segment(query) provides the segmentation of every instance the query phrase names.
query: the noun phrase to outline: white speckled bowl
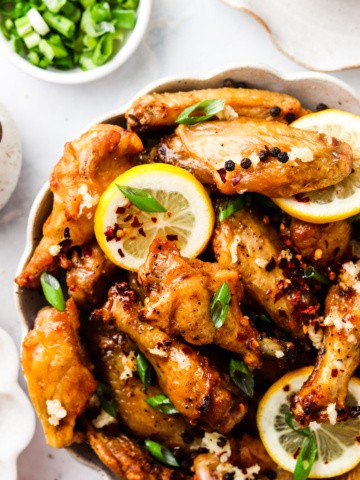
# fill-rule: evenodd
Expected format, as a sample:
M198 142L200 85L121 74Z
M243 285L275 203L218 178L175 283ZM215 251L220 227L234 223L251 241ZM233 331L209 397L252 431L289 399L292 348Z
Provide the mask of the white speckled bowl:
M90 82L102 78L114 71L122 65L133 55L143 38L145 34L150 18L152 4L152 0L140 0L137 21L134 30L130 32L123 46L108 62L103 65L91 70L83 71L79 68L75 68L67 71L63 71L49 68L45 70L35 66L12 50L11 46L0 31L0 50L9 60L26 73L41 80L44 80L52 83L67 84L80 84Z
M217 87L222 86L224 80L228 78L244 82L251 87L284 92L299 98L305 107L314 109L319 102L324 103L331 107L343 109L360 115L360 100L352 89L344 83L325 74L311 73L296 74L284 76L273 70L267 68L255 66L236 66L207 74L201 77L183 76L163 79L144 88L136 97L154 91L160 92L186 90ZM27 234L26 247L18 266L18 273L20 273L28 261L41 236L42 225L50 212L52 204L52 195L46 183L34 201L29 217ZM32 328L36 312L45 304L42 297L38 292L19 288L16 285L17 303L24 331ZM67 449L81 461L96 469L109 479L113 478L86 445L78 445ZM132 102L95 120L93 123L111 123L125 126L124 114Z

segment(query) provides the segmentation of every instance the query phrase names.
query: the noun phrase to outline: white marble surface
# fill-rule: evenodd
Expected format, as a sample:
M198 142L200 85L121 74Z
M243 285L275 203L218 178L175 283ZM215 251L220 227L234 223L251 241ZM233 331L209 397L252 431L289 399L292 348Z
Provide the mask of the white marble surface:
M243 12L231 9L218 0L154 0L154 8L147 35L135 55L124 67L105 79L83 86L59 86L45 83L27 76L13 67L5 58L0 57L0 102L5 104L17 123L22 141L24 155L20 181L9 203L0 213L0 303L2 307L0 315L0 326L9 332L19 347L21 334L18 316L13 300L13 279L16 266L24 245L27 216L34 197L47 178L52 167L61 153L64 142L74 137L94 119L120 106L147 84L163 76L187 73L200 74L232 64L257 64L270 66L284 73L297 72L305 70L293 63L276 50L265 31L254 19ZM99 476L75 461L63 450L59 451L46 447L41 431L38 426L34 439L19 459L19 480L96 480ZM360 74L359 69L333 74L349 83L360 95Z

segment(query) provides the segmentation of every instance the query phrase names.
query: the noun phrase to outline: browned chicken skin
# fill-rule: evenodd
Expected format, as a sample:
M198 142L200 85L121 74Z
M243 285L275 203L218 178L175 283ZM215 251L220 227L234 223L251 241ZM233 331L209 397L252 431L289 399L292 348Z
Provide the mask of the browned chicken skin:
M178 115L185 109L201 101L212 99L225 100L226 106L231 107L233 115L281 121L291 121L303 115L304 111L299 101L291 96L281 93L262 90L235 88L219 88L184 92L166 93L154 93L145 95L136 100L127 112L126 116L129 128L138 131L174 126ZM271 115L270 110L274 107L280 107L279 115Z
M142 449L136 442L125 435L121 433L115 436L108 435L102 430L97 430L93 428L88 423L86 434L87 439L93 449L103 463L122 480L179 480L185 478L182 474L166 467L154 461L149 454Z
M352 151L349 145L322 134L297 129L279 122L272 122L241 117L231 121L205 122L192 126L180 125L171 136L165 137L159 145L152 150L149 158L153 161L168 163L181 167L193 173L202 183L214 186L222 193L227 195L246 192L256 192L272 197L284 197L322 188L338 183L350 174L352 169ZM283 152L287 153L292 157L285 164L277 158L269 155L265 161L260 161L258 154L276 146ZM235 164L233 171L226 171L224 165L230 158ZM242 159L250 159L245 169L241 165Z
M105 383L109 385L114 393L118 414L122 423L138 438L150 438L170 448L177 447L188 450L188 446L184 441L182 436L190 430L189 426L180 415L167 415L159 412L146 403L146 399L162 393L161 389L156 385L151 385L146 392L143 385L138 377L132 376L131 371L132 363L137 349L135 344L125 334L121 333L111 321L105 322L98 318L92 318L88 325L87 336L90 340L93 351Z
M43 236L30 261L24 270L16 279L19 286L36 288L39 284L39 277L43 271L50 270L57 266L59 253L65 251L71 246L82 245L93 238L94 234L93 217L100 196L112 180L135 164L134 158L143 148L141 140L133 133L114 125L101 124L93 127L78 139L66 144L63 156L55 167L50 177L50 188L54 195L54 202L52 211L43 227Z
M213 234L213 248L219 264L237 270L246 290L256 302L264 308L277 326L282 330L289 333L296 338L303 338L302 319L306 316L300 312L310 306L311 298L305 281L301 278L301 297L298 289L293 291L284 271L279 265L279 258L283 249L275 229L270 225L264 223L261 216L253 209L244 208L223 221L218 223ZM285 257L283 263L288 263Z
M324 224L317 224L306 222L293 218L291 221L289 229L289 236L294 246L299 252L303 256L314 262L320 267L325 267L333 264L342 258L349 244L352 230L350 223L346 220Z
M222 267L215 263L206 263L196 259L189 259L182 257L178 248L173 242L159 239L155 239L152 244L146 261L139 270L139 280L148 295L144 309L144 315L151 325L155 325L170 335L182 335L186 341L193 344L202 345L214 343L225 349L235 352L243 356L245 362L252 367L260 367L260 346L258 340L258 332L251 326L248 318L242 314L239 304L243 296L243 290L238 278L237 271ZM217 329L211 320L210 305L213 297L224 282L228 284L231 294L230 308L223 326Z
M337 409L338 421L360 413L360 407L352 409L345 408L345 402L348 391L349 382L360 362L360 294L357 290L359 283L358 276L360 272L360 260L356 265L351 262L344 264L344 268L339 276L339 283L331 287L326 298L324 323L325 327L324 343L319 352L316 364L312 374L295 396L292 403L292 409L295 419L302 425L308 425L310 421L326 422L330 419L327 410L332 404Z
M71 266L66 273L66 281L69 293L79 307L89 310L102 304L106 299L108 289L118 269L105 255L95 240L85 243L80 249L75 249L71 255Z
M40 419L49 445L59 448L83 439L79 433L74 432L76 419L83 413L91 396L96 389L96 383L91 372L91 366L87 359L78 335L79 319L77 310L74 302L71 298L67 303L65 312L61 312L53 308L47 307L40 310L36 319L34 328L25 337L22 348L22 363L24 374L27 380L30 396ZM62 418L57 418L55 414L51 414L52 402L56 402L53 406L62 408Z
M134 291L129 289L127 283L122 283L110 289L108 301L101 313L104 318L114 318L118 328L128 335L137 345L155 369L161 389L170 399L178 411L193 425L197 424L207 429L214 430L225 433L231 430L243 417L247 408L238 390L230 381L226 375L222 375L207 357L183 342L166 334L159 329L141 321L139 317L139 306L136 302L136 295Z

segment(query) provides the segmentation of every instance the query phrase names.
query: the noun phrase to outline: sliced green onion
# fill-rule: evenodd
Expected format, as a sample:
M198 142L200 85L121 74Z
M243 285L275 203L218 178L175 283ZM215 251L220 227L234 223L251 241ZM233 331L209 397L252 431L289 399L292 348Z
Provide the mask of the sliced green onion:
M85 34L82 40L84 46L85 45L89 50L93 50L96 46L98 42L96 38L95 37L91 37Z
M136 10L138 6L139 2L139 0L124 0L120 2L123 9Z
M110 22L104 22L97 23L93 20L90 9L87 9L83 14L81 20L81 30L88 35L93 37L97 37L102 35L106 33L114 33L115 29L114 25Z
M96 2L96 0L80 0L80 3L84 6L82 7L87 8L93 6Z
M219 288L213 298L211 304L210 308L211 318L214 325L217 329L221 327L224 323L228 312L231 299L231 294L230 289L226 281Z
M97 23L105 21L110 19L111 15L111 13L110 6L108 2L104 2L101 4L95 3L91 8L91 15L93 20Z
M252 374L246 364L242 361L235 359L231 359L229 369L230 376L236 386L244 393L251 398L253 397L254 393L254 379Z
M304 269L304 277L308 279L312 279L317 281L325 285L330 285L330 282L328 278L319 272L314 268L314 267L310 266Z
M134 10L126 10L114 9L112 12L113 17L115 20L115 28L133 29L135 26L137 17L136 16L136 11Z
M66 1L68 0L43 0L43 2L46 6L48 10L49 10L53 13L58 13L66 3L70 3Z
M28 49L31 49L39 45L41 38L39 34L37 32L33 31L23 37L23 41L24 41Z
M199 102L187 108L179 115L175 121L177 123L191 125L208 120L216 114L223 110L225 106L225 101L216 99L210 99L203 101ZM200 116L190 116L194 111L198 111L204 114Z
M20 37L24 37L24 36L32 31L32 27L30 22L27 16L23 16L23 17L16 19L14 23L17 31Z
M43 272L41 275L40 280L43 292L45 297L49 304L55 308L60 311L65 311L66 306L62 290L60 284L56 278L47 272Z
M227 200L224 204L220 206L219 213L219 221L221 222L235 213L240 210L243 209L246 203L246 199L244 195L237 195Z
M151 397L149 397L146 401L150 406L161 413L170 415L179 413L172 403L170 399L164 395L162 393L158 395Z
M137 371L139 375L140 379L143 384L145 388L145 392L147 390L151 383L152 372L151 367L146 358L140 351L137 356Z
M61 34L70 39L75 33L75 23L72 21L61 15L52 13L53 12L46 11L43 16L48 25L50 25L53 29L57 31Z
M99 398L101 406L106 413L115 418L116 418L117 414L116 402L115 401L113 393L110 387L100 382L99 383L97 389L97 394Z
M308 437L310 436L311 432L309 427L301 428L300 426L298 427L294 426L294 422L295 420L293 416L290 412L286 412L285 415L285 420L287 425L294 431L298 433L303 436Z
M43 36L50 32L50 28L49 27L45 21L42 16L35 8L31 8L27 13L27 17L31 25L35 31L39 34ZM32 47L27 47L30 48Z
M92 53L90 52L84 52L79 58L79 64L82 70L90 70L96 68L96 66L93 61L92 58Z
M299 453L295 467L294 474L294 480L307 480L309 476L312 469L314 463L317 457L318 449L316 440L315 436L312 432L308 437L304 439Z
M156 459L162 463L169 466L174 467L180 467L176 459L170 450L158 443L151 440L145 440L145 445L150 454Z
M149 193L144 190L133 187L123 186L117 185L118 188L123 195L137 208L142 211L149 212L167 212L167 210Z
M27 57L32 64L36 66L39 66L40 62L40 57L38 53L34 50L31 50L27 55Z
M102 36L98 41L92 56L92 59L95 65L98 66L103 65L111 56L113 52L113 41L112 34L109 33Z

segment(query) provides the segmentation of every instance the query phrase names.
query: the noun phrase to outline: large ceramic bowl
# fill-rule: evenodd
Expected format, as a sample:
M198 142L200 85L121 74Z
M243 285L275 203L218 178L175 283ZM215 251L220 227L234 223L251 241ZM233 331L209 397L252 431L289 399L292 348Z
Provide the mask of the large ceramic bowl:
M231 78L237 81L244 81L249 87L285 92L300 99L305 108L315 109L317 104L324 103L331 107L343 109L360 115L360 100L352 89L342 82L325 74L308 73L283 76L273 70L252 66L240 66L231 68L195 78L190 76L164 79L148 86L136 96L155 91L160 92L210 88L222 86L225 79ZM29 217L27 234L26 247L18 267L18 273L20 273L28 261L41 236L42 225L50 212L52 204L52 195L46 183L34 201ZM17 303L24 331L25 332L32 327L37 312L44 304L43 298L39 293L32 291L15 287ZM109 479L114 478L98 460L85 444L67 449L80 460L106 475ZM130 105L131 101L127 105L98 119L93 123L110 123L125 126L124 113ZM80 132L74 132L74 136Z

